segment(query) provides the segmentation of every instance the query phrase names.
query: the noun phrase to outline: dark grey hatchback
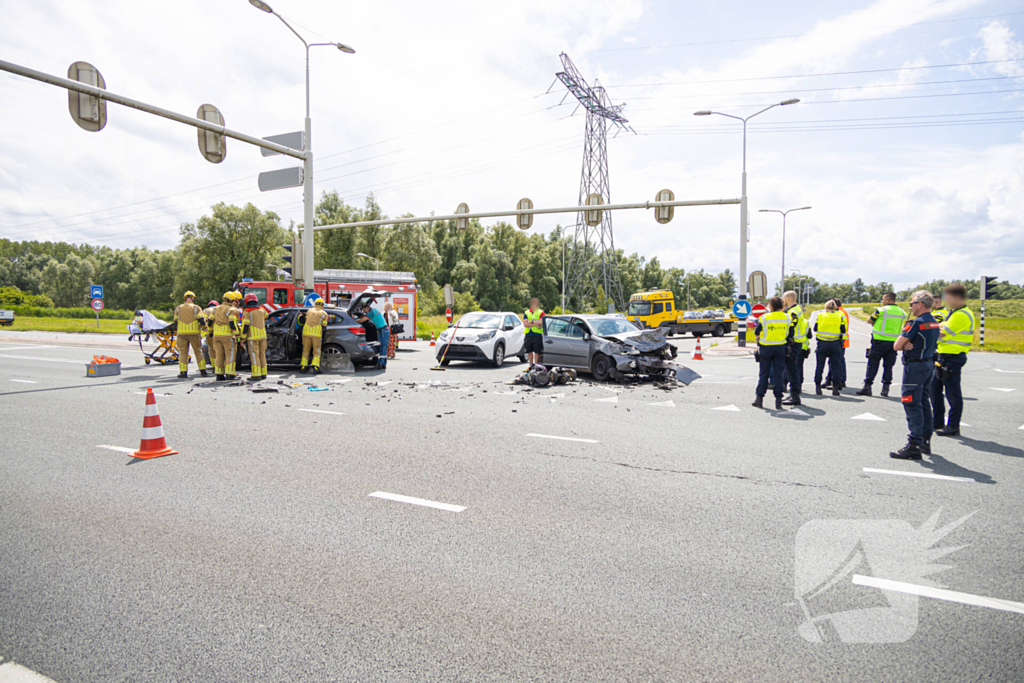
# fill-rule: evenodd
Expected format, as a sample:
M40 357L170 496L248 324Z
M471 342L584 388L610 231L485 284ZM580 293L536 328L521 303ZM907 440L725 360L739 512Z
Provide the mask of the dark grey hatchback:
M322 352L323 356L346 353L354 364L367 364L373 362L379 355L379 343L367 342L365 329L346 310L326 305L325 310L329 315L323 340ZM281 308L269 314L266 321L267 337L267 366L296 365L300 363L302 350L301 327L298 323L298 316L311 307L296 306ZM247 352L243 352L240 365L249 366L249 360Z

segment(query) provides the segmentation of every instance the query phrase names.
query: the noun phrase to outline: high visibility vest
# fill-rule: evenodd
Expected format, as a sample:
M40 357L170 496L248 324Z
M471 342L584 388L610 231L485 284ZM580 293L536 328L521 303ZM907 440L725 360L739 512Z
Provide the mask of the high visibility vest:
M540 321L545 312L541 309L534 311L528 309L524 313L524 319L528 321L539 320ZM526 333L528 334L532 333L541 334L542 332L528 325L526 328Z
M878 309L878 316L873 325L872 332L872 339L880 341L895 342L908 315L899 307L893 304L889 304Z
M213 329L214 311L216 307L211 306L203 310L203 315L206 320L207 328L207 335L212 337L213 333Z
M949 314L949 310L945 308L940 309L931 311L933 318L938 322L942 323Z
M216 337L233 336L233 331L231 324L233 317L232 306L227 303L223 303L214 308L213 313L213 335Z
M267 338L266 330L265 326L266 312L260 308L245 311L245 325L244 329L247 340L259 340Z
M969 352L973 341L975 326L975 317L968 307L961 307L948 314L940 328L940 339L937 346L937 353L953 355Z
M845 332L842 333L843 345L844 348L848 348L850 344L850 316L848 310L841 308L837 310L844 318L845 328Z
M797 304L786 310L793 322L795 329L793 341L804 347L809 346L809 323L803 315L802 307Z
M786 344L789 332L793 322L789 314L783 311L772 311L761 316L758 322L761 326L762 331L758 341L759 345L764 346L776 346Z
M823 311L818 315L817 322L817 337L819 342L836 341L842 337L841 328L844 323L844 317L839 311Z
M326 321L328 314L321 309L314 309L306 312L306 317L302 332L303 336L321 336L323 329L323 325Z
M190 303L183 303L175 308L174 315L174 319L178 324L177 333L182 335L193 334L199 334L200 330L200 319L202 315L202 309L197 305Z

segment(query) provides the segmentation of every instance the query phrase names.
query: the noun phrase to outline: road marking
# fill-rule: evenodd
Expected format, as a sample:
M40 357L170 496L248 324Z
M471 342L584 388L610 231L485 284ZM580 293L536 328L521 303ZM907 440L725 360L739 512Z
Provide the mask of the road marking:
M962 423L961 421L960 426L961 427L970 427L972 426L966 423Z
M855 420L878 421L887 421L886 419L873 414L869 412L849 418Z
M136 452L135 449L121 447L117 446L107 445L97 445L97 448L99 448L129 454L133 454Z
M56 348L56 347L45 345L35 345L33 346L26 346L4 347L0 347L0 351L5 351L3 352L18 350L32 350L46 348Z
M730 412L740 412L740 409L734 405L730 404L730 405L714 408L711 410Z
M656 402L647 404L650 406L667 407L675 408L677 406L672 399L662 402Z
M307 412L324 414L339 415L343 415L346 413L340 412L323 410L309 409L297 409L298 411L303 412Z
M8 381L19 383L25 383L32 384L39 383L36 381L24 380L18 379L12 379Z
M1003 373L1024 374L1024 371L1014 371L1004 370L996 368L995 371L998 372Z
M89 363L86 361L62 359L56 358L38 357L30 356L12 355L0 354L0 358L6 358L24 360L28 360L45 361L78 364L84 365Z
M784 414L789 414L806 417L810 417L810 414L803 411L798 408L793 408L789 410L783 411Z
M383 382L378 382L376 386L380 387L385 386L393 382L391 381L381 381Z
M952 481L965 482L975 482L975 479L966 477L960 477L932 474L933 473L916 472L900 471L870 468L863 468L864 472L889 474L914 477Z
M166 393L155 393L154 391L154 396L165 397L172 396L172 394ZM132 394L145 396L149 392L131 392L134 393Z
M378 491L368 495L372 497L389 500L439 509L454 512L460 512L466 510L466 506L443 503L397 494Z
M993 386L992 390L994 390L1004 392L1008 392L1006 393L1012 392L1016 390L1015 388L994 388Z
M718 381L714 381L708 382L703 380L703 378L698 378L698 382L702 385L734 385L740 382Z
M52 680L27 668L12 662L0 663L0 682L5 683L56 683Z
M529 437L550 439L596 444L600 441L590 439L560 436L548 435L532 433L525 435Z
M599 402L618 403L618 396L617 395L606 398L596 399L595 398L595 402Z
M933 587L917 585L908 583L854 574L852 581L854 585L876 588L965 604L1021 614L1024 614L1024 603L975 595Z
M1021 430L1024 430L1024 425L1022 425L1022 426L1017 429Z
M328 384L344 384L349 382L352 381L352 378L345 378L347 379L335 380L329 381Z

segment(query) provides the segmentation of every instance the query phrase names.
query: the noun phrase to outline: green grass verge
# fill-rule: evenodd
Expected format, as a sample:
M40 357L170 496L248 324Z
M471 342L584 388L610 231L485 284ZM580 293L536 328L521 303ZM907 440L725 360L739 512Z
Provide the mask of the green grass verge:
M77 318L39 317L28 317L16 316L15 323L11 326L0 327L0 332L7 330L64 332L85 333L128 334L127 329L130 320L126 319L121 320L99 319L99 328L94 317L92 320Z

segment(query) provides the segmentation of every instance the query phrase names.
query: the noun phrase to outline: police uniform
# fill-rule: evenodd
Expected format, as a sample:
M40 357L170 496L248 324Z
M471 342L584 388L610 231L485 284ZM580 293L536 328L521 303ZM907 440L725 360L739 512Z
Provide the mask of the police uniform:
M759 376L754 407L762 407L761 403L767 391L770 370L774 372L776 380L773 386L773 391L776 398L776 407L780 409L784 388L782 379L785 372L788 348L793 341L794 329L793 320L789 314L784 311L774 311L761 315L754 330L758 345Z
M266 363L267 336L265 324L267 314L262 308L256 307L245 310L243 321L243 336L247 341L251 366L251 376L253 380L265 378L267 370Z
M322 339L323 332L327 323L328 313L324 311L321 304L305 312L305 320L302 330L302 336L303 348L301 362L301 367L304 371L310 363L309 356L313 355L311 363L315 371L319 371Z
M822 378L825 364L827 359L830 369L830 375L834 378L841 377L840 365L841 361L842 341L847 331L844 317L840 311L825 311L819 313L815 322L814 331L817 337L815 381L816 395L822 395ZM832 395L839 395L841 385L838 379L832 384Z
M786 361L786 375L789 381L791 397L785 402L790 405L801 405L800 398L802 387L804 361L809 352L805 353L805 349L809 349L809 344L811 333L809 323L803 315L802 308L798 303L784 310L792 319L793 335Z
M916 448L916 458L920 458L920 448L928 446L932 431L930 388L934 367L936 347L939 337L939 325L929 311L913 320L905 323L900 336L910 339L913 349L903 349L902 361L904 365L901 394L910 432L908 442L911 458Z
M234 336L236 323L232 312L233 308L228 299L213 309L213 332L214 368L218 381L226 378L229 360L233 357Z
M963 400L961 386L961 372L966 362L973 341L976 324L973 312L964 306L946 313L944 320L940 323L935 376L939 386L934 407L933 425L940 435L958 435L963 409ZM945 422L945 401L949 404L948 422ZM942 401L943 392L946 400Z
M201 327L205 327L205 321L200 307L192 302L188 301L175 308L173 319L177 324L177 343L180 377L187 378L187 372L190 348L195 352L197 365L203 377L207 375L206 366L201 347Z
M523 321L525 326L524 343L524 353L530 353L543 354L543 326L538 324L536 328L531 325L531 321L541 321L545 314L542 309L535 310L528 309L524 312ZM542 364L542 355L538 362Z
M879 369L879 364L882 363L882 396L888 396L889 388L892 382L893 368L898 354L893 347L908 316L900 307L891 303L876 309L869 319L872 324L872 337L870 347L865 354L868 360L864 386L857 394L871 396L871 387Z

